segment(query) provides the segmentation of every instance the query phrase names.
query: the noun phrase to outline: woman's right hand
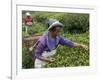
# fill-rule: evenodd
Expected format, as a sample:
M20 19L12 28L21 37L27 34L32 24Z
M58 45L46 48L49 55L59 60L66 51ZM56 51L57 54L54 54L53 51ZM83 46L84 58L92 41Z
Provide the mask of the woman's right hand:
M38 58L40 58L40 59L46 62L53 63L55 60L52 58L50 59L46 57L42 56Z
M29 49L30 53L33 49L33 47L30 47Z
M50 59L50 63L52 63L56 60L53 58L52 58Z

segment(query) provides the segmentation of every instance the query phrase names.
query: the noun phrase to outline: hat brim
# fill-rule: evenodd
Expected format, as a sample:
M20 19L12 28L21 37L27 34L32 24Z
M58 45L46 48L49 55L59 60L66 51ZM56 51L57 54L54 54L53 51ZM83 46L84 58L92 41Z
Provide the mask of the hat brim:
M49 30L54 27L59 27L63 28L65 26L61 23L59 22L55 22L57 23L54 23L51 25L50 26L48 29Z

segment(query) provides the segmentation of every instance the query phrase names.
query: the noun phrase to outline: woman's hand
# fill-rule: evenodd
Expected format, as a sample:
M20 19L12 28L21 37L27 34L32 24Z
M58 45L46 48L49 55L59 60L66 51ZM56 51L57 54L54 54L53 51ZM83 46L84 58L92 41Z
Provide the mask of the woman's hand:
M33 50L33 46L29 48L30 53L32 50Z
M89 47L85 45L77 43L74 43L74 47L83 48L86 50L89 50Z
M54 60L56 59L52 58L50 59L50 63L52 63L56 61Z
M89 50L88 46L82 44L82 46L81 44L82 48L86 49L84 50Z
M42 56L40 56L39 59L41 59L41 60L46 62L53 63L55 60L52 58L50 59L46 57Z

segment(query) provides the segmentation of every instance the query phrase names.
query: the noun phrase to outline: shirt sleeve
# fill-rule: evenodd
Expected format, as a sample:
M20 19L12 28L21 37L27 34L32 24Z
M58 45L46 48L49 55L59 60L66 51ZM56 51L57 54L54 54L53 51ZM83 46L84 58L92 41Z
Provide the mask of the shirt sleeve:
M59 44L64 45L65 45L71 48L74 47L74 43L71 41L62 37L60 37Z
M35 57L39 59L39 58L42 54L45 48L45 45L43 43L39 42L38 43L36 47L34 53L35 51Z

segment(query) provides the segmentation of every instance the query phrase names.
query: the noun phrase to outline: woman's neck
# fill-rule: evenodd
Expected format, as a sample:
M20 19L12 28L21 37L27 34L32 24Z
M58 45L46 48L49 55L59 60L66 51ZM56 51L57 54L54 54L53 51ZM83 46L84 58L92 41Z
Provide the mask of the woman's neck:
M48 36L49 34L49 37L54 38L55 38L57 37L53 35L53 32L49 32Z

